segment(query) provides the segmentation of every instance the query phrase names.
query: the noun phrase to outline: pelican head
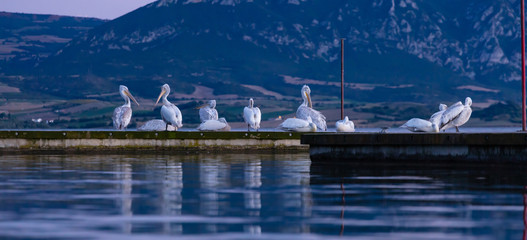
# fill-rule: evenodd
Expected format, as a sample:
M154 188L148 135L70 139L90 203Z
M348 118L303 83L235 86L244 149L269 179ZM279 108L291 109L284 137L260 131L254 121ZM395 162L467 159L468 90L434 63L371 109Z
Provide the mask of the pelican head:
M249 100L249 105L248 106L249 108L253 108L254 104L254 101L251 97Z
M343 120L346 122L349 122L349 119L347 115Z
M304 85L301 90L302 97L305 103L311 108L312 108L312 103L310 99L310 93L311 91L308 85Z
M208 102L195 108L195 109L199 109L209 106L207 107L214 108L216 107L216 100L209 100Z
M139 106L139 104L136 100L131 94L126 86L122 85L120 85L119 90L121 96L128 102L130 98L132 100Z
M161 89L161 91L159 95L155 105L157 105L157 104L162 97L164 96L168 96L170 92L170 88L168 84L164 84Z
M469 97L468 96L465 100L465 105L467 106L471 106L472 102L471 98Z
M439 108L440 111L442 111L446 109L447 109L447 105L440 103Z

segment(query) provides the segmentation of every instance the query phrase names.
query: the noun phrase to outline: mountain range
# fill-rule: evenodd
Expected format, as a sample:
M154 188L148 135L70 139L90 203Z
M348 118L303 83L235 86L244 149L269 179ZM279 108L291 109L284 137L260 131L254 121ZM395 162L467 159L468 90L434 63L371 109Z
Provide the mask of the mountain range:
M345 95L348 101L363 102L386 102L407 101L428 103L453 102L471 96L475 103L489 103L512 100L520 101L520 25L518 0L359 0L355 1L329 0L159 0L111 21L91 19L83 23L91 30L80 31L58 42L64 43L43 48L56 50L51 54L40 54L37 60L10 59L10 66L23 66L2 69L1 80L4 84L67 98L93 98L106 99L109 93L116 93L120 84L127 85L133 93L146 98L155 98L162 83L170 83L175 99L244 99L248 97L298 101L301 85L310 84L314 100L335 101L340 95L340 39L344 39Z

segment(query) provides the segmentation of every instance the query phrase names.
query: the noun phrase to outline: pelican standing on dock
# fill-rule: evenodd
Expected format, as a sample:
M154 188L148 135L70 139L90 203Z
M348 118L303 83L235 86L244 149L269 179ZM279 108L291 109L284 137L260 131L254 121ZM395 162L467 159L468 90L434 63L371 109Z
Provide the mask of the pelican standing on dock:
M113 125L115 129L122 130L126 128L130 122L132 116L132 112L130 99L131 99L139 106L138 102L135 99L131 94L126 86L122 85L120 85L119 90L120 95L124 98L125 102L125 104L119 107L115 108L112 118L113 122Z
M444 113L442 114L440 130L445 130L449 128L456 127L456 132L460 132L458 127L466 123L469 119L471 115L472 111L471 107L472 101L470 97L466 97L464 106L460 101L446 109Z
M245 106L243 116L245 122L248 126L248 131L250 131L250 128L254 128L257 132L260 127L261 117L261 112L259 108L258 107L254 107L254 101L251 97L249 100L249 104L246 108Z
M439 128L436 124L426 120L418 118L412 118L400 127L405 128L413 132L439 132Z
M217 120L207 120L202 123L198 126L197 130L204 131L230 131L231 129L230 125L227 123L226 119L222 117Z
M432 115L429 120L430 122L436 124L437 126L441 126L441 119L443 114L446 110L447 109L447 105L441 103L439 106L439 110L441 110L437 112Z
M182 116L181 112L177 106L171 103L167 100L167 96L168 96L170 92L170 88L168 84L164 84L161 89L161 91L160 95L159 95L155 105L157 105L157 104L162 97L163 102L163 106L161 108L161 115L162 119L165 123L165 131L168 131L168 125L172 125L177 130L183 126L182 121Z
M353 132L355 131L355 127L353 122L349 120L348 116L347 116L342 120L340 120L336 122L336 128L337 132Z
M325 131L327 130L326 117L320 112L312 108L312 104L310 94L311 91L309 87L310 86L304 85L301 90L301 94L303 99L303 103L299 106L296 113L296 117L305 120L307 120L309 116L311 118L313 123L317 126L317 128L322 130Z
M317 124L313 123L311 117L307 116L307 120L296 118L288 118L277 127L285 131L302 132L316 132L317 128Z
M211 100L206 103L200 106L196 107L196 109L199 109L199 113L201 122L204 122L208 120L218 120L218 113L216 109L215 110L216 104L216 100Z

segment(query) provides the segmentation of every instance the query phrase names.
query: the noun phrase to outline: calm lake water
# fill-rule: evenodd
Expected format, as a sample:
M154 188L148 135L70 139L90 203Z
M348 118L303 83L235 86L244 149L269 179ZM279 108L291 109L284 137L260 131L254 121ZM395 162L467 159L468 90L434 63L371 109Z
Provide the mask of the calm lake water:
M206 155L34 155L2 156L0 162L0 239L339 239L347 237L355 239L522 239L524 231L524 211L527 198L525 188L527 184L526 167L509 165L484 167L475 164L450 166L432 165L419 166L407 165L402 166L374 163L348 164L332 164L311 162L308 154L232 154Z

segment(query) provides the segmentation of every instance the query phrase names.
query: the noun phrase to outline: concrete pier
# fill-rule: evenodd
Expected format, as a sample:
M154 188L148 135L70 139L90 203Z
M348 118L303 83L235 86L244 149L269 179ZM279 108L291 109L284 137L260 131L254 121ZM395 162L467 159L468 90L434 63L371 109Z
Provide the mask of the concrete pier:
M144 152L148 153L206 151L273 151L277 150L284 151L307 151L309 146L300 144L300 134L285 132L151 132L129 131L32 131L11 130L7 131L0 131L0 153L47 153L112 152L121 153L130 152L137 153Z
M392 162L403 161L433 162L463 161L510 162L527 161L527 133L516 133L350 133L346 134L334 133L316 133L304 134L301 138L301 144L309 144L311 159L319 161L388 161Z

